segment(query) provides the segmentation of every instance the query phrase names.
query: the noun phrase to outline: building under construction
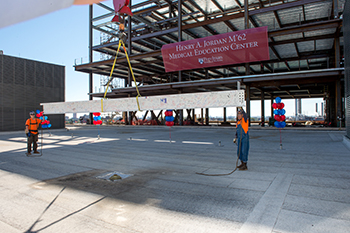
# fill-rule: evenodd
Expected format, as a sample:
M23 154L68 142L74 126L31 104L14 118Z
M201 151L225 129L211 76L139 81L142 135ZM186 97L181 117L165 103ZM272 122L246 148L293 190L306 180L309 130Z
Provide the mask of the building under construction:
M141 96L189 93L244 89L246 94L246 110L250 114L250 100L261 100L261 117L265 119L264 100L273 99L278 96L284 99L321 98L325 100L326 121L335 126L346 116L350 119L349 105L350 91L349 81L344 80L344 59L346 48L344 44L346 33L350 25L349 12L349 3L344 0L199 0L149 0L138 4L129 3L134 15L126 20L126 51L121 47L112 77L125 80L124 87L112 88L107 92L107 98L133 97L137 95L136 87L132 85L133 79L128 64L125 52L129 54L131 64ZM164 45L254 28L267 27L269 60L248 62L169 72L165 71L162 50ZM89 63L75 66L75 70L89 74L90 85L90 100L94 97L103 97L103 92L93 92L93 75L109 76L116 56L119 42L118 25L111 21L116 11L103 3L90 6L90 28ZM103 39L97 44L93 44L93 33L99 33ZM93 61L93 52L100 52L102 60ZM177 116L181 125L184 112L179 110ZM131 111L125 119L132 120L136 113ZM192 118L194 110L188 109L186 113ZM96 16L93 11L106 11ZM348 123L347 131L350 136L350 127ZM206 109L206 118L208 118L208 109Z

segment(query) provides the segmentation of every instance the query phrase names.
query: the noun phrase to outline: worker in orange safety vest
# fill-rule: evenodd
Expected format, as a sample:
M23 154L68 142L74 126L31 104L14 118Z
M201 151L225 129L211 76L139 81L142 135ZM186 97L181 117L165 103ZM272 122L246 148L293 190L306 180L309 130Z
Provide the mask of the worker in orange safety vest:
M247 163L248 159L249 145L249 132L248 134L249 128L249 120L246 113L243 109L244 108L238 108L237 113L236 135L234 139L235 144L237 142L238 147L237 150L237 155L242 163L237 167L240 170L248 170Z
M27 120L25 124L26 129L25 130L26 133L28 138L27 143L27 155L31 155L31 147L32 143L33 145L34 154L40 154L37 150L38 144L37 146L38 136L39 132L38 131L39 125L41 124L41 120L36 118L35 116L35 112L31 110L30 114L30 118L28 119Z

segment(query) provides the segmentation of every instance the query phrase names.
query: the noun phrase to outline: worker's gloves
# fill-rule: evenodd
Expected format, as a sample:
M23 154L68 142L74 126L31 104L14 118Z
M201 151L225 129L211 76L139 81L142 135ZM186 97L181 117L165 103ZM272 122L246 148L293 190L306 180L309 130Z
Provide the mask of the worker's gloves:
M236 145L237 141L237 138L234 138L233 140L233 144L234 142Z

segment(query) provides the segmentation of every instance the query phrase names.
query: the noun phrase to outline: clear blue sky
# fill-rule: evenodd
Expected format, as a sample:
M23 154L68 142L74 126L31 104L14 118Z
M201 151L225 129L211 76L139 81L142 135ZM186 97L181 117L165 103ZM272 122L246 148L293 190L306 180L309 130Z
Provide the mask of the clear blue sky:
M84 100L88 100L88 75L84 73L75 72L73 66L76 58L80 62L82 57L84 63L88 62L88 44L89 40L88 35L89 13L88 6L72 6L72 7L45 15L38 18L0 29L0 50L4 50L4 54L19 57L57 64L66 66L66 101ZM315 115L315 103L321 103L323 99L304 99L302 109L304 114ZM285 101L287 114L285 115L295 115L294 99ZM256 116L260 115L260 101L253 101L251 105L251 110L252 116ZM222 109L213 110L209 114L213 116L218 116L222 115ZM266 101L266 117L270 114L269 106L271 101ZM99 40L99 35L95 32L93 40L97 43ZM97 11L99 7L94 7L96 16L102 13ZM99 86L97 76L94 81L94 86ZM113 1L109 0L103 3L111 6ZM234 114L234 109L228 111L228 115ZM133 3L143 2L141 0L134 0ZM95 60L100 57L96 53L94 57Z

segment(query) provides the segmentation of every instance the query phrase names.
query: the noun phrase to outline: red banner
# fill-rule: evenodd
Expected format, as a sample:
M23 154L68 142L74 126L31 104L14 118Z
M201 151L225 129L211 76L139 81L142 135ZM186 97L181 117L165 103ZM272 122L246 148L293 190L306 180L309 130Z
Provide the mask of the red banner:
M269 52L267 26L266 27L262 27L232 32L181 42L164 45L161 49L166 72L170 72L182 70L186 70L235 64L257 61L269 60Z

